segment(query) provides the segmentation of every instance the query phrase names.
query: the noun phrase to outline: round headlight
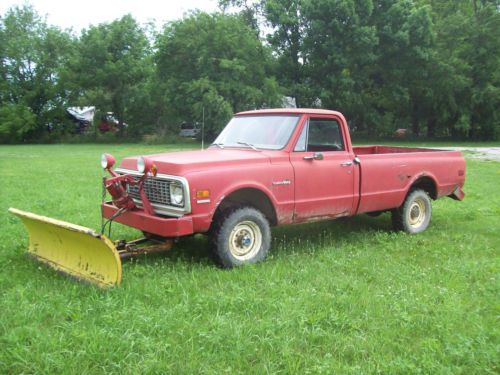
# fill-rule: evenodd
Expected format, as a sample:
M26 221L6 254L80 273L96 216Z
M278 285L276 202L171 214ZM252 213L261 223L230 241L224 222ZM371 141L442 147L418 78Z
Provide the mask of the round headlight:
M172 185L170 189L170 193L171 201L174 204L178 205L182 205L184 200L184 192L182 186L176 185Z
M115 163L115 161L114 157L109 154L104 153L104 154L101 155L101 167L104 169L108 169L112 167Z
M138 172L143 173L145 172L146 164L145 158L141 156L137 160L137 168Z

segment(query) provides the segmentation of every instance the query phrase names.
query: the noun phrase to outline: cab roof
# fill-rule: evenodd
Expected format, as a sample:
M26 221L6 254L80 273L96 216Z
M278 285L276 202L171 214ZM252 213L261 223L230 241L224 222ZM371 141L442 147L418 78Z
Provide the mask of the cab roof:
M243 115L251 115L274 114L296 114L300 115L304 114L323 115L334 115L338 116L343 117L341 113L337 111L327 110L323 109L303 108L275 108L273 109L262 109L249 111L245 111L237 113L236 112L236 116Z

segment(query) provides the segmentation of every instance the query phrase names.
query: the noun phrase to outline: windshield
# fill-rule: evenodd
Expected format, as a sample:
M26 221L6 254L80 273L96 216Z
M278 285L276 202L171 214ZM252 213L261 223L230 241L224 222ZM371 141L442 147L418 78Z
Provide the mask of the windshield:
M278 150L283 148L287 144L296 125L300 116L286 115L261 115L259 116L248 116L234 117L226 126L214 142L215 145L226 147L242 147Z

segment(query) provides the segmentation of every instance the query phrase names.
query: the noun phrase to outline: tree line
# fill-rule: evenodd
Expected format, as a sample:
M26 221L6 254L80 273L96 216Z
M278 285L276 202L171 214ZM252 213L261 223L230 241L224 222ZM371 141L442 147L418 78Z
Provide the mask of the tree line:
M371 137L391 135L396 129L408 128L415 137L491 140L500 139L500 0L219 0L220 11L211 14L195 11L178 20L166 24L158 31L152 24L141 25L130 15L82 30L79 34L50 25L29 5L9 9L0 19L0 143L34 142L59 140L75 130L64 109L74 106L96 106L99 113L113 112L120 124L128 123L126 136L136 139L146 134L159 136L177 133L181 123L205 122L207 138L213 138L234 112L251 109L282 106L285 97L293 98L298 107L319 107L340 110L346 115L352 131Z

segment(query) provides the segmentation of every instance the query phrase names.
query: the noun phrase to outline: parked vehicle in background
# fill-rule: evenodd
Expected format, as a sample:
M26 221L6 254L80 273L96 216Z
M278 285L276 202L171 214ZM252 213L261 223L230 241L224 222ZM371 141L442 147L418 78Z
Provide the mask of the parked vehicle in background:
M105 133L109 132L114 133L118 133L120 130L125 131L129 124L123 123L120 126L119 120L115 117L113 112L108 112L102 116L98 128L101 133Z
M189 124L185 122L181 124L181 128L179 134L180 138L181 137L195 138L200 134L201 130L198 123Z
M394 135L394 137L402 139L407 137L410 133L409 129L404 128L400 128L396 130L393 135Z
M89 128L94 118L96 108L93 106L89 106L85 107L69 107L65 109L70 118L74 121L75 125L75 132L78 134L82 134L86 132Z
M93 105L88 107L69 107L65 110L69 116L75 123L76 128L75 131L78 134L83 134L93 130L92 126L91 126L95 116L96 109ZM115 117L113 112L106 112L101 118L97 128L101 133L105 133L109 132L113 133L117 133L121 130L125 130L128 126L128 124L124 123L120 125L119 120Z

